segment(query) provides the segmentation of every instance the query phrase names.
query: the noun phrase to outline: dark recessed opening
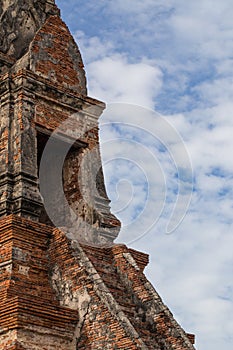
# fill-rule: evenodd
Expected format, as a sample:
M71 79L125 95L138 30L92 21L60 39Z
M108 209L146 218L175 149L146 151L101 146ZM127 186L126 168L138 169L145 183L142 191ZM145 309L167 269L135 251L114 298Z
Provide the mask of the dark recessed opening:
M49 135L44 134L41 132L37 131L37 170L38 180L39 178L39 174L40 164L43 152L47 142L49 138ZM39 222L50 226L54 226L50 219L49 218L44 207L42 207L41 212L39 219ZM40 188L40 183L39 185L39 190Z
M71 206L75 209L76 205L79 200L81 195L79 189L78 178L78 174L80 157L83 147L86 147L86 144L83 144L77 141L73 143L72 140L60 135L54 140L54 152L50 162L48 160L48 176L57 177L56 166L56 160L58 160L63 153L64 145L66 150L68 145L73 144L67 154L63 165L62 174L62 180L63 190L66 198L70 206ZM38 180L39 176L40 165L42 157L46 144L49 139L50 135L48 131L40 128L37 132L37 160ZM56 211L59 212L62 218L63 212L63 208L59 204L59 192L56 197L56 189L53 188L52 192L54 197L54 206ZM54 226L48 216L44 207L43 206L39 220L42 223L52 226Z

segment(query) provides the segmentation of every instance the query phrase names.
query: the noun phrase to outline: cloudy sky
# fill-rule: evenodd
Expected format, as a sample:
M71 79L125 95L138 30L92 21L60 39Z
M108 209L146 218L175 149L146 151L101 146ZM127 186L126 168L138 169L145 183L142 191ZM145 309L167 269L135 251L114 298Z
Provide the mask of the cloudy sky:
M173 313L178 322L189 332L196 334L196 349L201 350L231 350L233 341L233 224L233 160L233 8L231 0L214 1L208 0L185 1L181 0L96 0L58 0L57 4L61 8L63 17L78 42L87 72L89 95L107 102L108 106L101 120L101 147L108 193L112 201L112 209L122 221L123 227L118 240L150 254L150 264L146 271L147 275ZM187 211L191 193L191 202Z

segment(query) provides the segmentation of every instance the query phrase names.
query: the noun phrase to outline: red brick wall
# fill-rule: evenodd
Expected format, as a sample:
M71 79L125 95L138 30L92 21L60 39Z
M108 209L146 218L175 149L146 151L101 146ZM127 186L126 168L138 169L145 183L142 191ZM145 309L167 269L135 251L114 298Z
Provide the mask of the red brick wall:
M81 57L77 46L67 27L58 16L51 16L46 22L35 36L30 49L31 56L30 63L30 69L39 75L44 77L65 87L76 91L83 95L86 95L86 83L85 74Z

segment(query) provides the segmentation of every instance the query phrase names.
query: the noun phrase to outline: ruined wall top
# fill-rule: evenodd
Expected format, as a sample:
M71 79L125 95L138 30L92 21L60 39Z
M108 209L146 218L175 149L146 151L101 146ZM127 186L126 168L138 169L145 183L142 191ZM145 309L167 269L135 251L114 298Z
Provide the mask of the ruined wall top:
M62 20L60 16L60 11L57 7L54 0L0 0L0 76L10 72L15 73L22 69L28 70L48 80L52 83L60 85L60 87L67 88L80 94L86 97L87 93L85 71L81 55L78 47L67 26Z
M24 55L27 51L30 43L36 33L50 15L59 15L60 11L56 6L54 0L0 0L0 52L13 58L18 59Z

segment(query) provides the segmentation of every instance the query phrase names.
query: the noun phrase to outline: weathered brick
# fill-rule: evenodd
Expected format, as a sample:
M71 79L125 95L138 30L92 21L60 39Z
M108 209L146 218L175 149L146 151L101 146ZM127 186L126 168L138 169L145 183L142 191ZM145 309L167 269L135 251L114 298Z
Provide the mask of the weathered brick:
M14 1L6 0L0 4L1 25L0 34L2 39L0 49L0 227L0 348L10 350L37 350L118 349L193 350L194 336L184 332L174 319L171 313L144 275L143 271L148 262L148 255L113 243L120 229L120 222L110 211L108 198L105 189L100 157L98 119L105 107L103 103L87 96L85 73L80 52L66 25L62 22L57 8L53 0L31 1L22 0ZM61 204L61 195L51 181L48 190L52 213L61 224L57 225L47 215L39 186L38 172L43 151L47 141L58 127L60 132L56 139L58 151L61 144L72 145L66 155L62 171L63 190L67 201L75 214L70 218ZM47 179L56 175L53 166L53 156L59 156L59 151L47 160Z

